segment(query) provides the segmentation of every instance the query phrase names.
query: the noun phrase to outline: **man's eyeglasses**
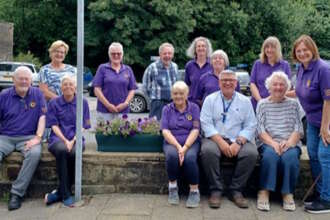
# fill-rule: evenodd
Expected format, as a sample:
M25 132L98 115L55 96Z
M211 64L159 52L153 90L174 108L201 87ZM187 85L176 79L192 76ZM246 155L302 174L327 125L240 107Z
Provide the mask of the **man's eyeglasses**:
M221 79L219 80L223 83L232 83L236 81L236 79Z

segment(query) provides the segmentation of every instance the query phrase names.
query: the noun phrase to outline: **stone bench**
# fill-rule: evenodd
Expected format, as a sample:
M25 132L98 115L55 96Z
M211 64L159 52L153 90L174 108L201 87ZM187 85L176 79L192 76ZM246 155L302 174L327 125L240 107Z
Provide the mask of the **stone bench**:
M161 153L113 153L97 152L95 148L87 146L86 150L83 154L82 185L82 190L83 194L131 193L167 193L167 176L165 168L165 156ZM48 151L44 145L39 165L28 190L27 197L41 197L46 193L56 188L57 184L56 166L55 159ZM9 157L5 158L0 169L0 197L8 193L12 182L16 177L19 171L23 157L18 153L14 152ZM307 154L304 149L301 159L301 170L296 193L296 198L301 198L307 189L311 184L311 178ZM248 184L248 188L257 190L257 180L258 170L256 169ZM201 191L206 192L207 184L201 171ZM232 164L229 162L224 162L223 166L231 168Z

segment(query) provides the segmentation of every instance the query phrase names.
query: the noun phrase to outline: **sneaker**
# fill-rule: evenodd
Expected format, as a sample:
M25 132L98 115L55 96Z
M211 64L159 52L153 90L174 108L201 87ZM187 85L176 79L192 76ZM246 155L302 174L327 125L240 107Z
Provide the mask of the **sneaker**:
M304 201L304 206L307 206L312 204L312 202L318 199L319 199L320 195L317 191L315 191L307 197Z
M310 205L305 206L305 211L309 212L310 213L317 214L326 213L330 213L330 203L329 201L321 200L323 199L320 199L316 200Z
M72 196L68 197L67 199L63 200L63 204L65 207L69 207L70 208L74 207L74 200Z
M172 205L178 205L179 203L179 201L178 188L176 187L172 188L169 188L168 203Z
M59 202L61 199L59 194L57 190L53 190L51 193L47 193L45 196L44 201L46 205L50 205L54 203Z
M200 199L200 195L199 191L190 191L189 194L188 198L186 202L186 207L189 208L195 208L199 206Z

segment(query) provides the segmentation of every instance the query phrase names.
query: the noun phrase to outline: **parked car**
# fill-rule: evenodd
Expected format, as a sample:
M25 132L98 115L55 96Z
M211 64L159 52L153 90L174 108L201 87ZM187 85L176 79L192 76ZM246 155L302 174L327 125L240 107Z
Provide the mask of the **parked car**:
M33 86L38 86L39 80L39 76L36 68L34 64L31 63L21 62L1 61L0 64L0 89L2 89L10 87L13 85L13 74L16 69L20 66L25 66L29 68L32 72L32 76L33 82L32 81Z

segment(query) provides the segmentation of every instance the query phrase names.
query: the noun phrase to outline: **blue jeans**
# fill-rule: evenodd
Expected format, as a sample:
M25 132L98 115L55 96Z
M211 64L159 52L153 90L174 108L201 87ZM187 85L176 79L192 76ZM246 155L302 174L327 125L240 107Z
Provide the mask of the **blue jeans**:
M313 180L321 173L321 177L316 185L316 190L320 193L320 197L324 200L330 202L330 145L325 146L320 136L320 128L313 125L307 122L307 147L308 153L310 160L310 164Z
M302 150L298 147L290 148L285 152L281 155L278 155L272 147L263 143L259 150L261 154L260 169L260 177L259 181L261 190L262 189L271 191L275 191L276 187L277 179L278 176L282 176L282 180L281 193L283 194L294 193L295 188L297 180L299 173L300 163L299 158Z
M195 185L199 183L199 170L197 160L200 149L200 144L197 140L186 152L184 157L184 161L182 166L185 177L191 185ZM177 148L172 145L166 144L164 144L163 148L164 154L165 152L166 163L166 167L168 175L168 177L170 181L174 181L178 179L179 177L180 171L179 158Z
M156 116L157 120L160 120L161 119L162 111L163 107L172 101L162 100L152 100L150 104L150 109L149 116L150 118Z

